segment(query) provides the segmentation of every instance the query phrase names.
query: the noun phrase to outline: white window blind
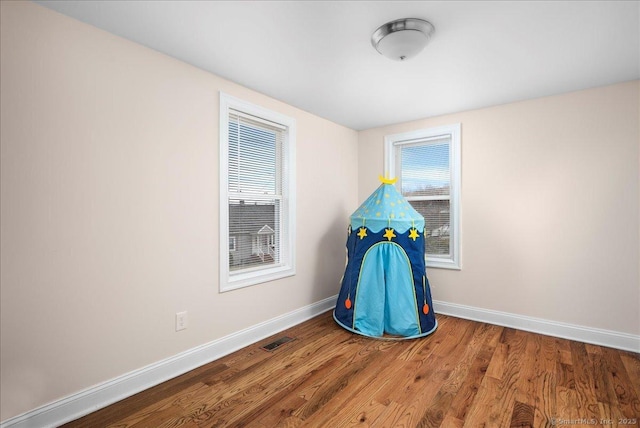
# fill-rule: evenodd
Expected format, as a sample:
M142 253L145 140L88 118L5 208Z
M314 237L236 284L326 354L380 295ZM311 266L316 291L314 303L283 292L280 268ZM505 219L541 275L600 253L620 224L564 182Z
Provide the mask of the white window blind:
M407 198L412 205L425 219L425 249L427 256L451 258L450 231L451 218L450 211L450 177L449 138L436 138L438 139L423 141L418 143L399 146L399 154L396 158L398 163L399 179L402 194Z
M221 94L221 279L221 290L225 291L289 275L294 273L293 229L294 225L293 184L293 132L296 123L291 119L225 95Z

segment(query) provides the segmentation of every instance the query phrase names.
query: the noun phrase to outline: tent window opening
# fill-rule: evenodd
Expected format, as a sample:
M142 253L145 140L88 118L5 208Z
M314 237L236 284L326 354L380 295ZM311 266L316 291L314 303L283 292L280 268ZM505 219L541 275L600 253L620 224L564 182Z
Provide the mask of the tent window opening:
M295 274L293 240L295 206L293 149L295 138L295 120L221 93L220 124L220 246L221 250L220 291L227 291Z
M460 124L427 129L389 136L385 137L385 162L386 174L398 178L396 185L402 194L425 219L425 250L427 267L460 269L460 147Z

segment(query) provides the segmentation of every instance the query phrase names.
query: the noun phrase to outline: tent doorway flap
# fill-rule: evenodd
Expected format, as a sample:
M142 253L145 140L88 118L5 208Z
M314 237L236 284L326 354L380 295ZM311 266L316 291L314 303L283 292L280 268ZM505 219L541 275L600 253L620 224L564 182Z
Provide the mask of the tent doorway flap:
M354 308L354 328L366 335L373 336L381 336L385 333L402 336L413 336L421 334L418 316L415 309L417 305L411 264L407 255L402 247L392 242L381 242L371 247L364 256L359 276Z

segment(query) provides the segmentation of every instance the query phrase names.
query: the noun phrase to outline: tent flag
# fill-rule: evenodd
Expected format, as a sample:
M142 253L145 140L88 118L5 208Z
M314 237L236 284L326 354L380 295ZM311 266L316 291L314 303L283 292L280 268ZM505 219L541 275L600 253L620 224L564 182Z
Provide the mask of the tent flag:
M425 268L425 254L424 219L398 191L394 185L396 180L379 177L382 183L350 217L347 242L347 262L336 307L333 314L336 322L347 330L370 337L407 339L427 336L437 329L437 321L433 312L431 294Z

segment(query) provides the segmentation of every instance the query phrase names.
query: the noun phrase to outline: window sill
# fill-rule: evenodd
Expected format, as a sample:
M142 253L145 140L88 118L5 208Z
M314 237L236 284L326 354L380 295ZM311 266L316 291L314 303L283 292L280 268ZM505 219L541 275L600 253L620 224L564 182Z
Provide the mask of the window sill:
M426 259L426 268L429 269L437 268L438 269L461 270L461 267L459 262L449 259Z
M230 274L227 283L220 283L220 292L222 293L271 281L295 275L295 269L288 265L283 265L270 268L234 273Z

